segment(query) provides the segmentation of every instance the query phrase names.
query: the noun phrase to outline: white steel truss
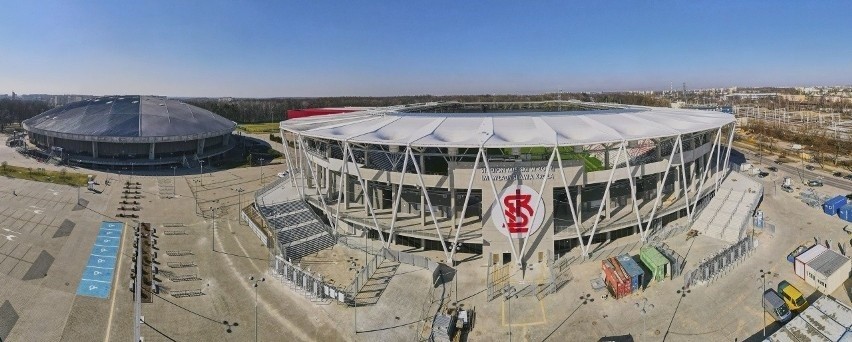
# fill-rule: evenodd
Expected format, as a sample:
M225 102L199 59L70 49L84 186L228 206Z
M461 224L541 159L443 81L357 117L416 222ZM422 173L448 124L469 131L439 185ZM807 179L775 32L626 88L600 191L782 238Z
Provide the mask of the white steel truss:
M421 173L419 163L415 162L414 161L413 165L418 178L419 183L422 191L425 198L428 209L434 225L443 250L448 263L450 260L450 255L446 247L446 244L437 221L429 194ZM406 149L406 153L408 153L413 160L414 156L409 145ZM421 207L421 212L423 209Z
M582 254L587 258L602 218L603 209L610 210L609 196L622 154L626 154L625 163L633 210L636 216L639 233L642 241L646 240L662 201L662 196L677 153L679 161L681 184L676 195L682 190L688 219L691 223L705 183L710 177L710 162L716 156L716 189L720 182L720 171L727 171L735 124L730 124L727 150L722 163L722 146L723 126L717 130L701 175L688 181L682 135L677 136L667 161L650 214L643 221L637 198L637 185L634 175L638 168L632 167L626 139L620 142L598 210L588 236L588 241L584 243L584 227L578 218L580 209L571 194L558 144L554 144L538 194L532 207L537 209L541 202L551 174L554 160L559 168L568 208L571 214ZM460 220L451 225L448 237L452 237L450 251L441 229L421 169L414 152L414 148L410 143L405 147L402 167L396 187L391 182L391 192L396 191L393 201L389 238L385 239L370 198L363 199L366 209L383 245L388 248L395 232L401 203L406 171L411 162L426 206L420 210L428 210L437 235L448 262L455 264L454 259L474 183L482 163L494 197L502 213L505 209L499 198L498 187L492 174L486 150L482 145L478 149L467 187ZM334 219L324 200L322 204L325 213L338 229L342 203L347 201L344 187L348 181L343 180L350 174L350 162L355 166L354 175L367 197L368 187L367 180L362 176L350 142L346 139L343 143L343 163L339 166L340 181L338 187L337 211ZM516 247L511 234L506 236L514 259L522 266L531 232L528 232L520 246ZM301 136L297 136L298 144L294 144L295 156L311 165L312 159L307 152L306 142ZM289 151L285 136L285 152L292 183L297 168ZM505 224L505 217L495 214L493 225ZM691 202L689 191L697 182L698 187ZM310 174L314 175L314 166L308 165ZM317 184L317 195L322 199L321 190ZM301 197L305 198L304 189L298 189ZM692 158L692 162L696 163L698 159Z
M647 224L644 232L645 236L642 236L642 240L645 240L653 222L655 217L656 212L661 201L662 195L673 161L676 150L676 146L672 146L672 150L670 155L668 159L667 166L664 173L662 180L659 185L657 191L657 195L653 204L651 212L647 220ZM676 139L674 144L677 145L681 144L682 136L681 135L678 135Z
M452 250L450 254L450 259L455 266L454 260L454 256L456 251L461 228L463 224L470 198L474 181L476 177L476 170L478 170L481 155L478 152L472 169L470 180L467 187L465 199L463 205L461 214L460 219L456 228L455 235L452 245Z
M389 247L391 239L393 239L394 230L396 221L398 216L399 205L401 204L401 198L403 193L402 189L406 172L405 171L407 167L409 159L408 147L406 147L404 160L402 168L402 172L400 172L400 178L398 187L396 192L396 196L392 209L393 210L392 215L389 232L389 237L390 237L386 243L385 248Z
M505 208L503 205L502 201L499 200L500 197L497 191L496 185L494 182L494 178L491 172L490 166L488 162L488 158L484 148L481 145L478 151L478 155L481 155L484 162L484 164L495 201L499 205L501 213L505 212ZM513 260L517 261L519 266L521 266L522 262L519 258L510 234L507 234L507 238L513 258ZM494 222L494 226L500 226L505 224L505 219L503 215L495 215L500 218L499 222Z
M337 232L337 222L333 218L331 213L326 204L325 198L322 194L319 183L318 181L314 180L314 186L316 193L318 199L327 218L332 226L333 230L336 235ZM309 157L304 145L305 145L303 137L299 134L298 139L299 145L303 155L308 165L307 165L311 175L315 175L313 164L310 157ZM307 198L303 196L303 200Z
M622 154L625 150L627 145L627 141L622 141L618 150L615 160L612 164L612 169L610 173L609 178L606 184L603 196L596 216L592 227L591 232L588 243L585 248L586 252L591 246L595 233L600 222L600 217L605 205L608 206L611 204L604 202L609 202L608 200L610 188L620 159ZM588 252L583 256L589 257ZM581 241L582 244L582 236Z
M386 243L385 242L382 230L381 230L376 217L375 212L372 206L371 200L366 198L367 190L367 186L366 182L361 175L360 170L361 169L357 166L357 162L352 151L349 147L350 143L348 141L344 141L345 149L348 154L349 161L345 161L347 164L351 161L355 166L356 176L361 188L364 193L364 202L368 212L373 222L374 226L377 231L382 244ZM365 230L364 234L367 234L367 231Z
M541 202L542 198L542 194L544 191L549 178L552 164L555 158L555 156L558 152L558 148L554 147L545 170L545 174L543 179L535 201L532 207L537 209ZM522 258L525 254L526 247L529 240L530 234L532 233L532 229L529 229L526 236L524 237L524 241L521 247L519 254ZM536 215L544 215L544 213L536 213ZM532 219L531 224L536 220Z
M721 127L720 127L714 139L713 146L712 144L710 154L707 158L707 162L705 164L705 169L700 179L698 187L696 191L696 195L697 197L694 203L693 202L692 212L695 212L697 207L706 178L708 178L710 169L709 162L713 159L714 153L716 153L718 149L717 146L720 144L722 131Z
M560 152L556 154L559 170L560 168L560 174L566 194L568 205L571 213L578 239L582 254L584 256L587 254L585 246L582 239L582 234L580 230L581 224L578 219L578 212L574 204L566 177L564 171L561 155Z

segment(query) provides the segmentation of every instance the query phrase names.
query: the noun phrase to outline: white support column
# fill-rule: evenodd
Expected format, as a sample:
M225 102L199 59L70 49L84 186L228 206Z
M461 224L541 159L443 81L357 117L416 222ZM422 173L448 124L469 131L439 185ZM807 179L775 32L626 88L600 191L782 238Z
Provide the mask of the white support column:
M438 236L442 246L447 262L451 261L450 260L450 255L446 247L446 244L437 221L431 202L431 200L425 185L420 168L419 163L414 163L415 171L418 177L419 184L421 185L430 214ZM412 158L414 158L413 154L409 148L408 152ZM421 158L422 160L422 153Z
M541 202L543 193L547 184L550 174L551 167L558 149L554 147L548 162L543 180L538 193L537 198L533 202L532 208L537 208ZM525 249L530 238L531 231L528 231L527 235L524 237L524 241L520 250L519 254L523 257L525 254ZM536 217L532 217L530 223L534 222L535 218ZM536 215L543 214L545 213L536 213Z
M617 153L615 161L612 164L612 169L608 180L606 184L604 193L602 198L607 198L609 194L610 188L613 181L614 175L622 153L625 149L626 145L626 141L622 141ZM600 220L601 213L603 209L603 203L602 203L595 218L592 228L588 243L586 247L587 252L591 245ZM585 257L589 257L588 253Z
M337 233L337 223L334 219L327 205L326 204L320 188L318 185L314 188L319 202L321 203L322 209L325 213L327 218L332 226L334 232ZM312 165L312 159L308 156L307 152L304 148L305 143L303 137L299 134L299 145L302 146L302 151L307 162L306 163L311 174L316 174L315 170ZM307 197L302 198L307 202Z
M640 235L642 241L644 241L644 234L642 228L642 223L641 218L636 197L636 190L633 173L633 171L629 162L630 157L628 153L626 160L626 167L628 172L628 176L629 184L631 191L631 195L633 210L636 216L638 226Z
M347 151L343 150L342 163L339 169L338 177L339 179L337 186L338 186L338 194L336 208L336 215L335 219L337 222L337 227L339 227L339 221L341 216L341 212L340 208L342 199L345 202L347 188L345 186L346 182L344 180L349 177L346 175L348 163L346 160L346 152ZM345 207L348 209L348 206ZM329 147L330 150L330 144Z
M691 211L689 206L688 183L686 177L686 173L684 159L683 155L684 155L682 139L678 145L680 152L680 160L681 162L680 167L682 178L684 184L680 187L684 190L684 199L686 204L687 216L689 222L692 223L692 218Z
M401 202L401 197L403 192L402 189L406 172L405 172L409 160L409 156L408 152L411 146L407 146L405 151L405 155L402 170L400 174L399 184L395 199L394 200L392 216L389 231L389 236L393 237L396 221L398 216L399 206ZM390 243L390 238L384 247L388 248ZM391 187L393 186L391 183Z
M304 198L304 195L302 191L300 184L297 184L295 179L296 175L293 161L290 154L289 150L289 146L287 138L283 131L281 133L285 158L287 162L288 166L288 171L289 179L293 187L295 187L300 196L300 198ZM294 142L294 154L295 152L295 140Z
M472 170L471 176L467 187L466 194L460 219L456 228L455 235L452 245L454 247L450 255L450 259L453 263L455 267L454 256L457 248L455 248L458 242L459 237L466 213L466 209L467 209L477 171L480 160L480 154L477 154ZM491 261L489 259L489 264Z
M494 201L498 203L501 213L505 212L505 208L503 205L502 201L500 201L496 186L494 182L494 178L492 175L490 166L488 162L488 158L483 146L484 144L479 147L478 153L481 154L491 187L493 196L494 196ZM518 255L511 237L511 233L507 238L513 258L517 263L518 267L522 265L521 261ZM496 222L495 225L499 226L505 224L505 222ZM504 215L496 215L499 217L504 221Z
M652 207L652 210L647 221L646 227L644 231L646 236L642 239L647 238L648 232L655 217L656 212L661 200L662 195L665 184L673 162L674 156L676 150L675 146L672 146L672 151L668 160L667 166L662 179L660 187L658 186L656 199ZM681 135L678 135L675 142L675 145L679 144L681 139Z
M724 161L724 169L726 173L727 173L729 169L729 164L728 166L730 154L735 133L736 123L737 122L733 122L731 125L730 130L728 144Z
M705 180L709 175L709 171L710 169L705 162L704 171L700 179L696 193L696 199L693 205L692 212L695 212L697 208L697 204L699 200L701 195L701 191L703 188ZM716 151L716 146L720 143L721 137L721 127L717 133L712 146L711 147L710 155L708 156L708 160L712 159L714 154ZM696 161L705 159L703 157L699 157Z
M582 234L580 230L580 218L578 215L578 211L574 204L566 177L564 173L564 169L561 156L558 152L556 155L559 169L562 180L570 212L571 212L581 251L583 255L586 255L586 251L585 246L582 240ZM580 191L578 187L578 196Z
M382 244L384 244L385 240L383 236L382 231L379 226L376 218L375 213L370 202L365 200L364 202L367 207L368 212L372 220L377 231ZM345 148L348 152L350 160L355 166L356 176L363 190L364 189L366 180L361 176L360 170L355 159L353 154L351 148ZM343 143L348 147L349 145L348 140Z

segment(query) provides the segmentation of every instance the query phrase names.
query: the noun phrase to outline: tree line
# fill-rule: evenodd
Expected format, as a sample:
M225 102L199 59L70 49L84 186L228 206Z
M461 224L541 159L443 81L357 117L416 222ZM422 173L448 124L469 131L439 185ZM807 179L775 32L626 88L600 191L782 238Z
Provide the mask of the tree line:
M52 107L47 103L42 101L21 100L17 99L4 98L0 100L0 132L8 125L13 123L17 123L46 111Z

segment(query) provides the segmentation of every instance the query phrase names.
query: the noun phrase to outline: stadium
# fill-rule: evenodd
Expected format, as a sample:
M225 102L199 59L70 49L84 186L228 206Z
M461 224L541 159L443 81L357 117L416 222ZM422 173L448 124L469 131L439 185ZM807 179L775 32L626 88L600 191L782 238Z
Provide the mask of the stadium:
M571 252L587 257L593 247L622 237L636 236L644 241L654 230L676 220L688 220L714 193L726 168L735 123L733 115L719 112L564 101L514 103L433 103L379 108L287 120L280 123L290 177L276 186L297 189L299 212L310 213L325 225L329 235L317 228L316 236L364 234L380 242L388 250L431 250L439 252L446 265L458 264L457 252L480 254L487 265L525 265L540 263ZM278 245L283 250L294 242L278 235ZM266 207L267 215L276 215L274 207ZM278 211L278 217L287 217L286 210ZM287 258L298 259L301 255L287 254ZM264 212L264 198L257 203ZM318 248L332 243L326 239Z
M176 164L191 165L197 161L222 155L232 147L230 136L237 124L209 111L165 97L147 96L106 96L72 103L52 109L22 122L29 141L53 159L58 159L75 165L98 166L152 166Z

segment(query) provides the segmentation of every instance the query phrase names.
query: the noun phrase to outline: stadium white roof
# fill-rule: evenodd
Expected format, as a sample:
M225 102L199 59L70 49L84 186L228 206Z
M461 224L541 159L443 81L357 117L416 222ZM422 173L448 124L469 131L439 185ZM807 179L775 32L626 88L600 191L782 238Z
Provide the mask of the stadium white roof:
M340 114L299 118L280 122L281 129L309 137L369 144L432 147L478 147L497 148L558 145L563 146L596 144L667 137L719 128L734 121L734 115L720 112L685 109L627 106L622 108L555 112L469 113L417 113L401 112L394 109L380 109Z

